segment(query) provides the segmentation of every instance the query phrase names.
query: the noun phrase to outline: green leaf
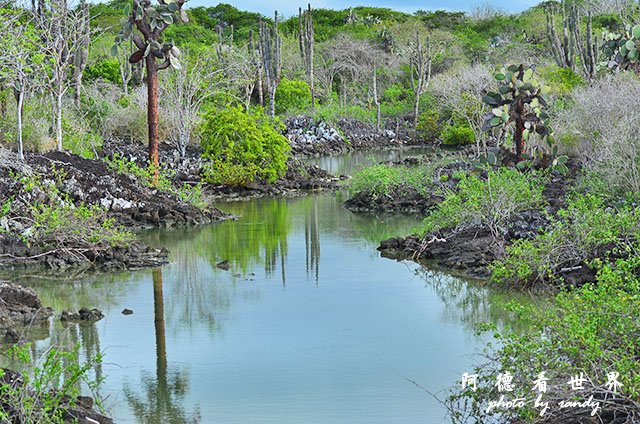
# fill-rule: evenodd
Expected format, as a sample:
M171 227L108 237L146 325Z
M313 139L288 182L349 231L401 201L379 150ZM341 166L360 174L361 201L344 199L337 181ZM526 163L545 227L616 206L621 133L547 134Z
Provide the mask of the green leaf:
M111 48L110 51L111 55L115 57L116 56L118 55L118 47L115 43Z
M502 123L502 119L498 117L495 117L491 119L490 124L493 127L500 125Z
M516 165L517 168L521 170L525 169L527 165L526 161L523 160L523 161L518 162Z
M178 10L178 6L174 3L169 3L167 6L168 10L172 12L176 12Z
M500 81L505 79L505 75L501 73L497 73L496 75L495 73L495 78Z
M492 105L498 105L499 103L494 97L487 95L482 98L482 101L487 104Z
M509 114L507 112L503 112L501 118L501 120L505 123L507 122L509 118Z
M637 39L640 39L640 25L637 25L633 27L632 34L633 32L633 37Z
M129 17L131 16L132 6L130 3L128 4L126 4L124 8L124 16L128 18Z
M530 81L533 75L533 71L532 69L528 69L524 72L523 79L523 80L525 83Z
M525 141L528 141L529 135L529 131L527 128L525 131L524 129L522 136Z
M624 48L625 46L627 50L632 51L634 48L635 50L635 45L634 41L630 40L629 40L625 43Z

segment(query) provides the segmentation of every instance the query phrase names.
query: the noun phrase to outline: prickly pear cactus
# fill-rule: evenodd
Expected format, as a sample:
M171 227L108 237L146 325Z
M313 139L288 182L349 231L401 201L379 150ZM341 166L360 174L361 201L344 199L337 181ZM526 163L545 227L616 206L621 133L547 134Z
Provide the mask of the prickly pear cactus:
M627 25L624 32L620 34L604 31L602 35L603 39L603 43L601 47L606 59L598 64L601 69L605 68L614 71L619 69L624 70L631 70L640 75L640 25L631 26Z
M481 100L493 108L491 112L487 113L484 117L483 131L498 127L505 127L513 123L515 124L514 135L514 143L518 160L526 167L525 143L532 135L536 134L540 137L545 138L550 149L554 142L550 125L550 117L543 109L549 101L548 95L550 91L550 87L542 85L534 75L535 67L526 67L521 65L512 65L501 69L494 75L499 87L497 92L490 92Z

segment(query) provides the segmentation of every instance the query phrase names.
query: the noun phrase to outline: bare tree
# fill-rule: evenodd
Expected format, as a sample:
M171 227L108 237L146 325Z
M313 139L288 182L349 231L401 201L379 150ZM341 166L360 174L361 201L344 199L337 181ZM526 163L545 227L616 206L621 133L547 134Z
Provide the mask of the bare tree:
M360 82L362 83L370 81L371 70L373 65L373 59L375 55L381 53L369 41L356 39L347 34L340 34L333 39L322 46L319 51L322 65L319 70L319 78L323 81L330 97L335 79L338 78L341 86L339 90L341 107L346 106L347 100L347 82Z
M8 9L0 9L0 21L2 25L2 31L0 31L0 43L3 47L0 51L0 79L6 79L13 88L17 103L17 138L18 158L24 161L22 133L22 115L25 96L41 79L33 76L37 64L41 63L42 59L41 50L42 46L32 23L32 22L20 22L21 15Z
M194 126L197 122L203 102L213 96L222 92L224 88L221 83L222 70L215 62L211 55L189 55L187 50L182 67L165 74L161 82L162 96L167 108L175 113L174 122L177 130L174 136L181 157L185 156L187 147L190 143L191 136Z

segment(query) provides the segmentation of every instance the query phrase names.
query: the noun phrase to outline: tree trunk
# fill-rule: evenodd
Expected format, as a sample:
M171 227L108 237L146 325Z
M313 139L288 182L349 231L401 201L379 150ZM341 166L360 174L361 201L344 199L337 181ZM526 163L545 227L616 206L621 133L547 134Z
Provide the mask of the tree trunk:
M149 142L148 146L149 154L149 160L154 169L154 179L153 184L157 186L159 173L158 120L158 78L157 69L155 61L155 56L149 54L146 59L147 77L148 101L148 132Z
M56 136L57 149L60 153L63 151L62 138L62 100L63 94L62 87L58 87L58 91L56 94Z
M373 70L373 92L374 102L376 106L376 133L380 133L381 115L381 111L380 104L378 100L377 85L377 71L376 73L377 67L374 61Z
M514 136L514 142L516 149L516 154L519 162L523 160L523 154L525 147L525 142L523 137L524 127L524 121L521 119L517 119L516 124Z
M24 93L21 89L18 93L17 110L17 132L18 152L18 156L19 160L24 161L23 147L22 134L22 114Z

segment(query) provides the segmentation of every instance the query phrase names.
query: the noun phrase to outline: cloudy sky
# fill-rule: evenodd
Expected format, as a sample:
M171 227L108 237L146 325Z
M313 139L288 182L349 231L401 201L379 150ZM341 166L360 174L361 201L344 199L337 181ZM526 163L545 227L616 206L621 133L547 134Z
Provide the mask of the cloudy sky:
M487 0L358 0L316 0L311 2L312 7L317 8L343 9L353 6L362 5L367 6L386 7L406 12L413 12L419 9L426 10L436 10L440 9L452 11L469 11L474 5L487 4ZM275 10L286 17L297 14L298 7L307 5L307 0L298 0L298 2L287 0L225 0L221 1L211 0L191 0L187 3L189 7L202 6L213 6L221 2L228 3L241 10L256 11L264 15L271 16ZM496 0L489 2L494 6L509 12L518 12L537 4L542 0Z

